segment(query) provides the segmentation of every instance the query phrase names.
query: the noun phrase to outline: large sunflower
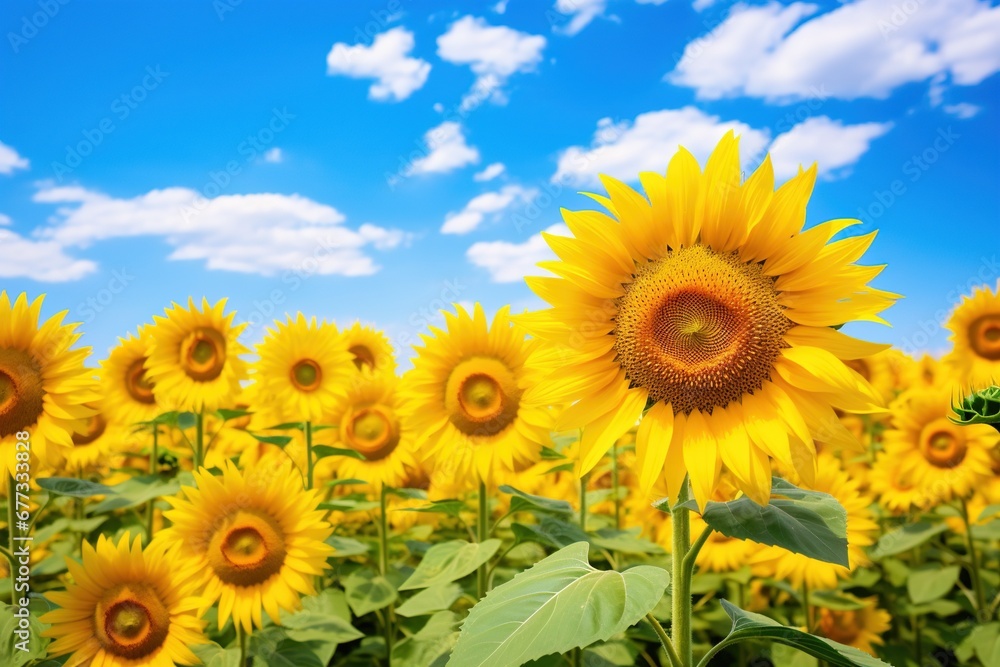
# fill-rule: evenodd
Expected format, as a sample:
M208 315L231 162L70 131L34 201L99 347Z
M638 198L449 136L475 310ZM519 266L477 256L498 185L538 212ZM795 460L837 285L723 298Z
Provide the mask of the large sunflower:
M844 361L868 357L886 347L850 338L833 327L855 320L882 321L879 315L897 296L867 285L883 268L855 265L874 238L874 233L830 242L834 235L859 221L834 219L803 231L806 207L816 176L815 166L798 174L775 192L770 157L742 184L737 139L730 132L721 141L702 172L694 157L683 148L671 160L666 174L641 173L645 197L613 178L601 177L610 197L590 195L611 213L563 211L572 237L544 235L560 260L540 264L558 277L528 277L529 286L553 307L517 318L532 334L556 344L538 360L549 368L549 375L530 396L536 401L577 402L565 412L559 428L583 427L582 460L584 473L594 467L615 439L642 418L636 448L642 488L650 490L659 475L666 475L670 495L675 498L687 473L699 504L710 498L723 464L733 472L742 490L756 502L767 503L771 480L769 456L807 473L814 465L813 437L835 419L833 408L862 413L880 410L882 397Z
M19 433L29 433L31 452L45 463L57 464L64 451L73 446L72 434L84 428L84 420L94 413L94 409L85 405L98 399L93 370L83 366L91 348L72 348L81 334L75 332L77 324L62 325L66 310L39 324L43 296L30 303L23 292L12 305L6 291L0 291L0 460L0 469L13 475L17 462L15 451Z
M432 335L422 335L424 346L415 348L418 353L413 367L404 378L408 408L418 435L417 446L434 464L435 473L443 467L456 479L492 483L495 472L523 469L539 457L542 443L547 442L551 423L546 403L530 400L525 391L531 380L526 362L537 341L526 340L523 329L511 324L508 307L501 308L489 326L482 305L476 303L471 316L461 305L456 305L456 313L444 312L446 329L431 327Z
M325 410L343 394L343 387L353 369L351 355L344 340L339 334L335 325L324 321L318 323L315 317L308 320L300 311L294 320L289 316L287 322L276 321L273 329L268 329L264 339L257 347L259 359L254 368L258 396L270 404L282 421L320 421Z
M212 410L223 407L239 392L240 382L247 378L247 363L239 356L247 353L247 349L236 340L247 324L233 325L235 312L225 313L226 298L213 305L203 298L200 310L191 297L187 308L175 303L165 311L165 316L154 316L155 323L150 332L152 342L149 355L145 364L147 381L153 385L153 392L157 402L168 409L195 411Z
M875 655L875 646L884 644L881 636L891 628L891 615L877 606L878 600L875 596L858 600L862 607L851 610L835 610L821 607L816 630L824 637Z
M346 395L326 417L332 425L338 426L334 446L355 450L364 456L363 460L346 457L333 457L338 476L343 479L362 479L378 490L384 485L391 487L402 487L411 474L411 470L418 467L414 447L415 435L408 419L401 416L396 377L383 374L373 374L350 383Z
M152 384L149 380L145 365L150 344L149 325L143 325L138 328L138 335L134 336L130 331L125 338L118 338L118 344L101 363L100 379L105 400L104 409L111 420L126 425L130 425L154 419L162 410L156 405Z
M192 577L196 574L193 564L185 564L177 552L165 552L162 544L141 549L139 536L132 541L127 531L117 545L102 534L98 539L96 549L88 543L83 543L82 564L66 559L75 582L64 591L45 593L46 597L62 608L45 613L39 620L52 625L42 634L56 639L47 648L51 655L72 654L65 666L138 667L164 667L199 664L199 660L189 647L207 642L202 633L204 624L197 611L206 602L194 594Z
M953 350L945 357L945 361L957 372L957 380L967 387L978 389L1000 382L1000 280L995 291L984 285L974 288L971 296L966 296L952 314L947 324L952 333Z
M352 357L355 368L363 373L387 374L391 375L395 374L396 363L393 348L384 333L370 326L355 322L351 327L343 331L342 336Z
M314 595L313 578L322 574L333 549L324 542L333 530L322 518L325 513L316 509L319 499L316 490L304 490L301 475L286 461L265 458L258 466L243 472L229 461L224 461L222 476L213 476L204 468L194 474L196 487L183 487L180 495L168 499L173 508L164 514L174 524L156 538L182 544L182 552L195 561L199 570L204 573L203 594L210 602L219 601L218 622L220 629L230 617L247 632L262 627L262 608L275 623L280 623L280 610L293 611L299 607L301 594Z

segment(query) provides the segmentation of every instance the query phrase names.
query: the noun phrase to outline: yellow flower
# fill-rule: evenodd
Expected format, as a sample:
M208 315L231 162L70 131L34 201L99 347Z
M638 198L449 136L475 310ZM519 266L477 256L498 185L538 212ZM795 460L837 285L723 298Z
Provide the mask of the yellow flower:
M899 383L899 378L904 362L902 353L894 349L888 349L871 356L844 361L848 366L857 372L882 396L883 400L887 403L895 397Z
M537 343L525 339L523 329L511 325L507 307L501 308L489 327L481 305L477 303L471 315L461 306L456 306L457 314L445 313L446 331L432 326L432 335L423 335L424 347L418 347L413 369L405 375L407 407L418 435L417 445L434 464L435 472L442 467L458 480L480 480L489 485L497 472L523 469L539 458L541 445L547 441L551 422L546 404L533 401L525 395L531 376L525 362Z
M924 354L917 361L907 357L901 375L902 389L908 389L920 387L927 388L942 384L947 381L947 368L942 362L928 354Z
M331 457L338 476L343 479L362 479L378 490L384 485L391 487L402 487L418 464L415 455L415 436L409 420L400 416L400 398L397 391L397 379L393 376L382 374L371 374L351 382L347 389L347 394L324 419L337 427L334 446L354 450L364 456L364 460L345 457Z
M203 574L203 595L212 602L219 601L218 623L221 629L230 617L247 632L262 627L262 607L274 623L280 623L280 610L293 611L300 606L300 595L314 594L313 578L323 573L333 549L324 543L333 530L322 519L324 512L316 510L319 500L316 490L304 490L301 475L286 461L266 460L260 465L243 473L230 462L224 462L222 476L214 477L204 468L194 474L196 487L183 487L180 495L167 499L173 508L164 514L174 525L156 536L172 544L180 542L183 555L192 559Z
M196 573L191 565L186 565L176 552L164 551L162 544L150 546L143 550L138 536L131 542L127 531L117 545L102 534L98 539L96 549L88 543L83 543L82 564L66 559L75 582L63 592L49 592L44 595L61 608L44 614L39 620L52 625L42 634L56 639L47 648L51 655L73 654L66 663L67 667L87 666L122 667L193 665L200 662L189 647L207 641L201 632L204 624L196 610L205 602L194 595L191 578Z
M883 434L886 451L898 457L902 465L901 471L911 475L914 481L927 496L948 500L967 497L992 475L990 450L997 441L997 432L989 426L981 424L960 426L948 419L953 395L946 385L928 389L915 389L903 394L891 405L892 427Z
M107 459L110 454L131 449L130 444L136 441L129 428L110 421L98 404L91 404L92 407L99 410L85 420L85 426L82 431L72 434L73 447L64 452L65 458L59 468L70 473L75 473L98 466L107 467Z
M995 291L986 286L974 288L971 296L966 296L952 314L947 324L952 333L953 350L943 359L958 374L955 380L967 388L980 389L995 383L1000 379L1000 280Z
M248 350L236 340L246 325L233 325L235 312L224 313L226 299L222 299L213 306L203 298L200 310L190 298L187 309L176 303L165 311L165 316L154 316L155 323L150 332L152 344L145 366L147 380L152 384L157 403L166 408L198 412L214 410L225 406L239 392L240 382L247 378L247 364L239 357Z
M56 464L73 444L71 435L84 427L84 420L95 412L85 404L98 400L93 370L83 366L91 348L72 348L81 335L75 332L77 324L62 325L66 310L39 324L43 296L30 303L23 292L12 305L6 291L0 291L0 460L0 469L13 475L17 463L16 452L19 433L29 433L30 451L44 463Z
M891 615L877 606L878 599L874 597L858 600L865 605L861 609L840 611L824 608L819 609L818 629L819 634L829 639L875 655L874 646L884 644L881 635L891 628Z
M869 476L870 490L881 506L894 515L902 515L917 511L922 511L934 506L941 500L941 494L933 489L918 483L912 470L907 470L905 453L893 453L881 452L876 459Z
M353 363L358 370L365 373L370 373L394 375L396 366L393 348L384 333L371 326L364 326L356 321L350 328L343 331L342 336L353 359Z
M815 166L798 174L775 192L770 158L743 184L736 137L731 132L722 139L703 171L685 148L672 158L665 174L641 173L645 197L613 178L602 177L610 196L590 195L612 215L591 211L563 212L572 237L544 235L560 260L540 264L558 277L530 277L527 283L553 308L517 318L531 333L555 344L538 359L550 372L531 397L542 402L577 402L562 415L558 429L583 427L583 471L592 469L617 437L642 419L636 444L641 486L647 490L664 474L671 497L675 498L687 473L700 505L710 497L724 465L733 472L742 490L757 502L766 503L770 492L770 457L809 476L815 461L812 438L835 420L833 408L860 413L879 411L882 396L844 362L866 357L886 348L854 339L831 327L855 320L882 321L878 315L897 297L867 285L883 268L855 265L873 240L875 233L830 242L834 235L859 221L837 219L803 230L806 207L816 176Z
M275 328L268 330L262 343L256 347L260 358L255 367L255 376L259 397L269 404L282 421L304 421L319 422L327 408L343 394L343 387L352 373L351 356L344 341L334 325L326 322L317 323L315 316L309 320L301 313L293 320L290 316L287 322L275 322Z
M109 419L121 424L130 425L154 419L162 411L156 404L152 386L145 368L150 341L148 324L139 327L137 337L130 333L124 338L118 338L118 344L101 363L100 378L102 391L105 397L103 407Z

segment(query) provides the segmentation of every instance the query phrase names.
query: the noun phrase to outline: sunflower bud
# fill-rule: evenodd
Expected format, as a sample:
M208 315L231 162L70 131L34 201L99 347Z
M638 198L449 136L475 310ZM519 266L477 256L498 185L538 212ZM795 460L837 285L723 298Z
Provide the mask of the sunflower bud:
M956 416L950 418L953 422L961 425L982 424L987 424L1000 431L1000 386L995 385L976 391L968 395L957 405L953 404L952 408Z

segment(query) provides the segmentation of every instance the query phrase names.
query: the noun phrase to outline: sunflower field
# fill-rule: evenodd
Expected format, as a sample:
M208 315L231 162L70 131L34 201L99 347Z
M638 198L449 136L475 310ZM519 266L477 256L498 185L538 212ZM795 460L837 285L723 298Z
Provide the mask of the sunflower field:
M563 211L568 236L545 235L558 260L542 265L551 275L526 279L548 308L517 313L456 304L411 352L393 349L378 328L356 324L347 328L298 312L273 322L252 350L225 299L176 302L122 338L104 359L94 360L63 312L44 319L42 296L0 292L0 455L5 471L1 574L1 665L279 667L751 666L836 667L1000 666L1000 300L999 285L982 285L966 295L950 316L951 349L943 358L913 357L840 331L847 322L877 322L899 296L868 285L883 268L862 263L875 234L843 235L857 220L806 221L817 169L804 170L777 187L769 158L744 179L736 137L730 132L703 166L682 148L662 173L642 173L640 192L609 176L592 199L605 210Z

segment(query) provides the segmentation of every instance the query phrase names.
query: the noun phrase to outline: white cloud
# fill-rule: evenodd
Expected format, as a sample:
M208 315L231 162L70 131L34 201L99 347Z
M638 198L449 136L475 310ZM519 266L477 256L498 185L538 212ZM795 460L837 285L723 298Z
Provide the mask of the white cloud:
M414 46L414 34L402 27L397 27L377 35L370 46L359 44L351 46L345 43L335 43L327 57L328 74L347 76L353 78L372 78L376 80L369 89L369 97L377 101L404 100L425 84L432 65L421 59L408 57Z
M493 5L492 10L496 13L501 15L505 13L509 0L500 0Z
M462 210L448 215L440 230L444 234L463 234L471 232L479 226L487 216L497 219L503 211L517 202L529 203L538 193L538 189L526 188L516 185L508 185L498 191L485 193L477 196L470 200Z
M16 150L0 141L0 174L8 175L12 173L17 169L29 169L29 160L20 156Z
M283 163L284 157L282 149L278 147L274 147L264 152L263 157L264 161L268 163Z
M553 26L554 31L571 36L575 35L581 31L596 17L603 15L607 4L607 0L556 0L555 10L568 17L570 21L564 25Z
M735 5L725 20L707 35L688 44L678 65L666 78L673 83L695 88L699 98L712 99L741 95L780 101L809 97L818 86L839 99L884 98L901 85L945 74L954 85L974 85L1000 69L1000 9L983 0L916 0L910 4L894 0L857 0L816 16L818 5L796 2L786 6L773 2L761 6Z
M424 140L428 150L426 155L413 161L410 165L407 174L446 173L470 164L479 163L480 157L478 149L467 144L460 124L453 121L447 121L425 133Z
M971 118L978 114L982 109L981 107L970 103L961 102L951 105L946 105L943 107L944 111L961 119L966 119Z
M719 0L693 0L692 6L694 10L700 12L716 4Z
M856 163L869 148L872 141L892 129L892 123L867 123L855 125L845 125L840 121L832 120L824 115L807 119L776 138L769 149L776 178L783 179L796 175L800 165L807 168L815 161L818 165L820 175L828 175Z
M467 65L478 77L472 89L463 99L462 110L468 110L488 99L496 103L505 103L506 96L502 89L508 78L515 73L533 71L542 58L542 52L546 44L545 37L521 32L505 26L491 26L483 19L470 16L465 16L451 24L447 31L437 39L439 57L454 64Z
M0 226L9 226L13 223L10 217L4 214L0 213Z
M58 204L48 227L37 231L36 235L61 247L86 247L96 242L114 238L149 236L160 237L174 249L168 258L174 260L200 260L208 269L267 275L291 270L326 275L360 276L375 273L379 268L367 251L391 249L409 240L405 233L365 223L354 229L344 226L345 216L336 209L301 196L266 193L226 195L207 200L194 190L178 187L154 190L130 199L115 198L77 186L57 187L44 185L33 198L37 202Z
M560 153L557 170L551 180L578 185L592 185L598 183L598 174L605 173L623 180L634 180L641 171L664 172L668 162L679 146L684 146L703 162L725 132L732 129L741 137L741 152L747 164L768 145L769 136L767 130L755 130L743 122L729 120L725 121L689 106L678 110L661 110L641 114L632 121L614 122L609 118L600 120L590 147L573 146Z
M9 229L0 229L0 245L4 250L5 259L0 265L0 277L5 278L23 277L42 282L62 282L76 280L96 271L97 265L94 261L78 259L68 256L61 245L55 241L33 240L27 239ZM1 216L7 220L1 224L9 224L10 220L7 216Z
M493 283L508 283L521 281L527 275L537 275L547 273L536 266L538 262L556 258L540 233L532 236L526 241L520 244L505 241L477 242L468 249L466 254L467 258L472 264L488 271ZM546 232L562 235L569 235L569 229L561 223L549 227Z
M503 163L497 162L489 165L481 171L474 174L473 179L478 182L482 182L489 181L499 176L505 172L506 168Z

